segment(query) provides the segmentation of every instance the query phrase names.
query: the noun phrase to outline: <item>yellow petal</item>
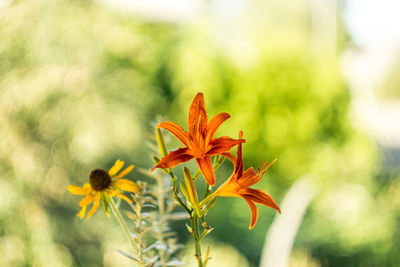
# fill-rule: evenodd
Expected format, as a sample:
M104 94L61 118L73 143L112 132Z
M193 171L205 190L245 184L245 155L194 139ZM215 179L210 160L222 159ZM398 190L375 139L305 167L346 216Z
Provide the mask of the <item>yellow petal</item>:
M91 188L89 184L87 183L82 187L71 185L70 184L67 188L68 190L71 194L80 195L84 195L88 194L91 190Z
M83 207L86 206L87 206L94 201L94 195L90 194L88 195L80 201L79 206Z
M131 165L125 169L117 175L116 176L111 179L114 179L121 178L125 176L133 170L134 166L135 165Z
M126 201L130 203L133 203L133 201L126 196L121 193L117 191L115 191L117 196Z
M120 170L123 166L124 165L124 161L122 161L118 159L113 166L109 171L109 175L112 176L113 176L120 171Z
M108 189L110 190L106 191L106 193L108 197L112 197L117 195L118 190L116 190Z
M82 219L84 217L86 210L87 206L83 206L81 210L81 211L76 215Z
M119 179L121 180L113 181L111 185L117 188L122 190L127 191L134 193L137 192L138 188L138 186L133 182L129 180L125 179Z
M89 219L94 213L98 208L100 203L100 199L101 197L100 192L96 192L95 197L95 202L92 208L88 214L87 215L87 219Z

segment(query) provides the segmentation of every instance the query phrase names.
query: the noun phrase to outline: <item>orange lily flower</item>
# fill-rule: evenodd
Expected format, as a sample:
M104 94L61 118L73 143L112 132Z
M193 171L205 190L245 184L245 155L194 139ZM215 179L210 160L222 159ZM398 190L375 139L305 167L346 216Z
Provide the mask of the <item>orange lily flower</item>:
M231 153L224 153L223 155L229 158L234 163L234 171L231 177L214 192L211 196L234 197L241 197L247 202L251 210L251 221L249 229L252 229L256 224L258 217L258 210L255 203L264 205L276 209L280 213L282 212L270 194L262 190L249 188L251 186L257 183L262 177L265 172L276 160L268 165L264 163L264 169L261 170L261 163L256 172L252 167L244 171L244 166L242 156L242 144L239 144L237 155L237 160ZM241 138L243 133L241 131L238 138Z
M208 120L203 94L202 93L198 93L192 103L189 111L188 124L188 132L184 131L182 127L173 122L161 122L157 127L166 129L182 142L186 147L171 151L167 156L163 157L160 161L152 170L152 171L156 168L170 168L195 158L200 170L209 185L215 185L215 176L210 157L213 156L228 152L235 145L246 142L244 139L235 139L225 136L217 138L213 138L216 131L221 124L231 116L227 113L219 113L209 121Z

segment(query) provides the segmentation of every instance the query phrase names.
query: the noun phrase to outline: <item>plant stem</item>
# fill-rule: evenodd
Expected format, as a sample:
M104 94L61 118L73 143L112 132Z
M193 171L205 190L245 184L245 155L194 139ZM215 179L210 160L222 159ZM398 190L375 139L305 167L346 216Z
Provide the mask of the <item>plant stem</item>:
M190 214L191 211L189 209L180 198L178 194L178 191L176 183L177 179L172 170L173 169L168 169L167 173L170 175L172 182L172 193L174 198L179 204L181 206Z
M206 185L204 196L203 199L207 198L208 196L211 192L211 187L207 182Z
M201 239L200 236L200 232L197 215L194 215L190 217L190 219L191 223L193 232L192 233L194 239L195 245L195 256L198 262L198 267L203 267L203 265L201 253L201 248L200 243Z
M163 178L158 176L157 181L157 187L158 191L157 195L157 199L159 211L158 217L159 215L159 225L160 229L157 234L159 241L163 244L165 243L163 234L164 232L165 219L164 216L165 207L164 202L164 195L163 197L164 189L164 185ZM166 263L165 258L165 254L163 249L160 249L159 251L161 266L164 267Z
M137 248L136 249L135 243L126 224L121 215L116 207L112 198L107 196L106 197L112 209L114 214L119 222L127 237L131 245L134 252L136 252Z
M201 173L200 169L198 169L192 177L193 180L196 180L199 176Z

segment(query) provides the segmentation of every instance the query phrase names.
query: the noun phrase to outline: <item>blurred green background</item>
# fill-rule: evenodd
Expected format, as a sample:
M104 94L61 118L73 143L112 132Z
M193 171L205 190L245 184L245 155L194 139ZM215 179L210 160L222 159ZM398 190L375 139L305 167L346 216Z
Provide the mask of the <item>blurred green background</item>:
M117 158L143 168L153 167L147 143L152 137L156 116L161 115L186 127L187 111L195 93L204 92L209 117L225 110L233 117L223 124L216 135L237 136L242 129L247 142L244 147L245 167L256 166L260 160L279 160L268 171L257 187L266 190L280 203L293 184L304 176L310 176L318 189L308 207L295 238L288 262L290 266L399 266L400 186L398 160L384 156L398 150L385 150L368 131L359 126L351 106L353 95L349 89L349 84L341 69L341 55L351 39L342 18L343 3L335 4L338 12L332 12L334 24L309 6L312 1L295 1L290 3L258 0L235 8L225 1L205 1L203 6L208 7L200 19L185 22L157 19L118 9L95 1L73 0L56 1L33 0L4 2L0 8L0 256L0 266L127 266L131 263L115 251L127 246L116 221L98 212L88 221L77 218L79 198L68 193L66 187L70 184L82 185L86 180L91 169L98 167L109 168ZM242 199L223 198L209 214L208 223L215 228L210 241L213 245L211 266L234 266L233 259L237 266L259 266L264 240L276 213L271 209L259 206L260 215L257 226L249 232L250 210ZM183 222L172 225L183 244L191 240ZM387 81L389 98L398 96L399 80L394 75ZM232 168L228 163L216 173L227 178ZM141 179L141 174L135 171L130 178ZM178 147L178 142L172 141L170 149Z

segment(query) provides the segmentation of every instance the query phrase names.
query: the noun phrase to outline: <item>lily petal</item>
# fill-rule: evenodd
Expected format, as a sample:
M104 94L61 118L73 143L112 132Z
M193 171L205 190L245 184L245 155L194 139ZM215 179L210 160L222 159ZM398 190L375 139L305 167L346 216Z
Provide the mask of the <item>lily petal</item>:
M228 113L219 113L211 119L207 126L206 144L208 144L213 137L216 131L223 122L231 117Z
M122 161L118 159L115 163L111 168L109 171L109 175L112 176L113 176L120 171L120 170L123 166L124 165L124 161Z
M96 192L95 197L94 195L95 199L95 202L92 208L87 215L87 219L89 219L94 213L98 208L100 203L101 194L100 192Z
M189 135L193 135L194 133L203 132L206 130L207 126L208 119L206 110L205 106L204 97L202 93L198 93L192 103L189 112L188 123L188 127Z
M209 147L210 147L207 153L207 155L211 156L218 155L225 152L229 152L229 151L232 147L241 143L246 143L245 139L233 139L229 137L225 136L222 137L214 139L210 142Z
M67 188L68 190L71 194L80 195L86 195L92 191L90 184L87 183L82 187L71 185L70 184Z
M235 166L236 162L236 159L234 155L228 152L223 152L225 153L221 153L221 155L229 159L230 159L234 166Z
M129 180L125 179L121 179L119 180L113 181L111 185L119 189L130 192L134 193L137 192L138 188L138 186L133 182Z
M281 213L281 211L279 207L270 194L262 190L249 188L245 188L247 189L241 191L240 194L244 197L248 199L257 203L262 204L268 207L270 207L276 210L280 213Z
M130 166L126 168L117 175L111 178L114 179L121 178L125 176L129 173L134 169L134 165L130 165Z
M223 152L225 153L221 153L221 155L227 158L232 162L234 169L236 169L237 162L235 156L232 154L228 152Z
M237 162L235 172L237 175L237 177L241 177L243 174L244 167L242 155L242 143L240 143L237 150ZM243 133L241 130L239 133L239 140L242 139Z
M256 224L258 217L258 210L256 206L252 201L245 198L244 198L245 200L248 204L250 208L251 212L251 220L249 228L250 229L254 228L254 227Z
M189 153L191 151L187 148L180 148L176 150L169 152L169 154L165 157L163 157L157 165L153 167L151 171L152 171L157 168L170 168L175 166L181 163L188 161L194 157Z
M182 142L185 146L189 146L189 140L188 133L184 131L184 129L176 123L167 121L168 122L163 122L157 125L157 127L162 128L167 130Z
M196 158L197 163L201 171L201 172L209 185L214 186L216 181L214 172L212 164L210 158L207 156L203 158Z

